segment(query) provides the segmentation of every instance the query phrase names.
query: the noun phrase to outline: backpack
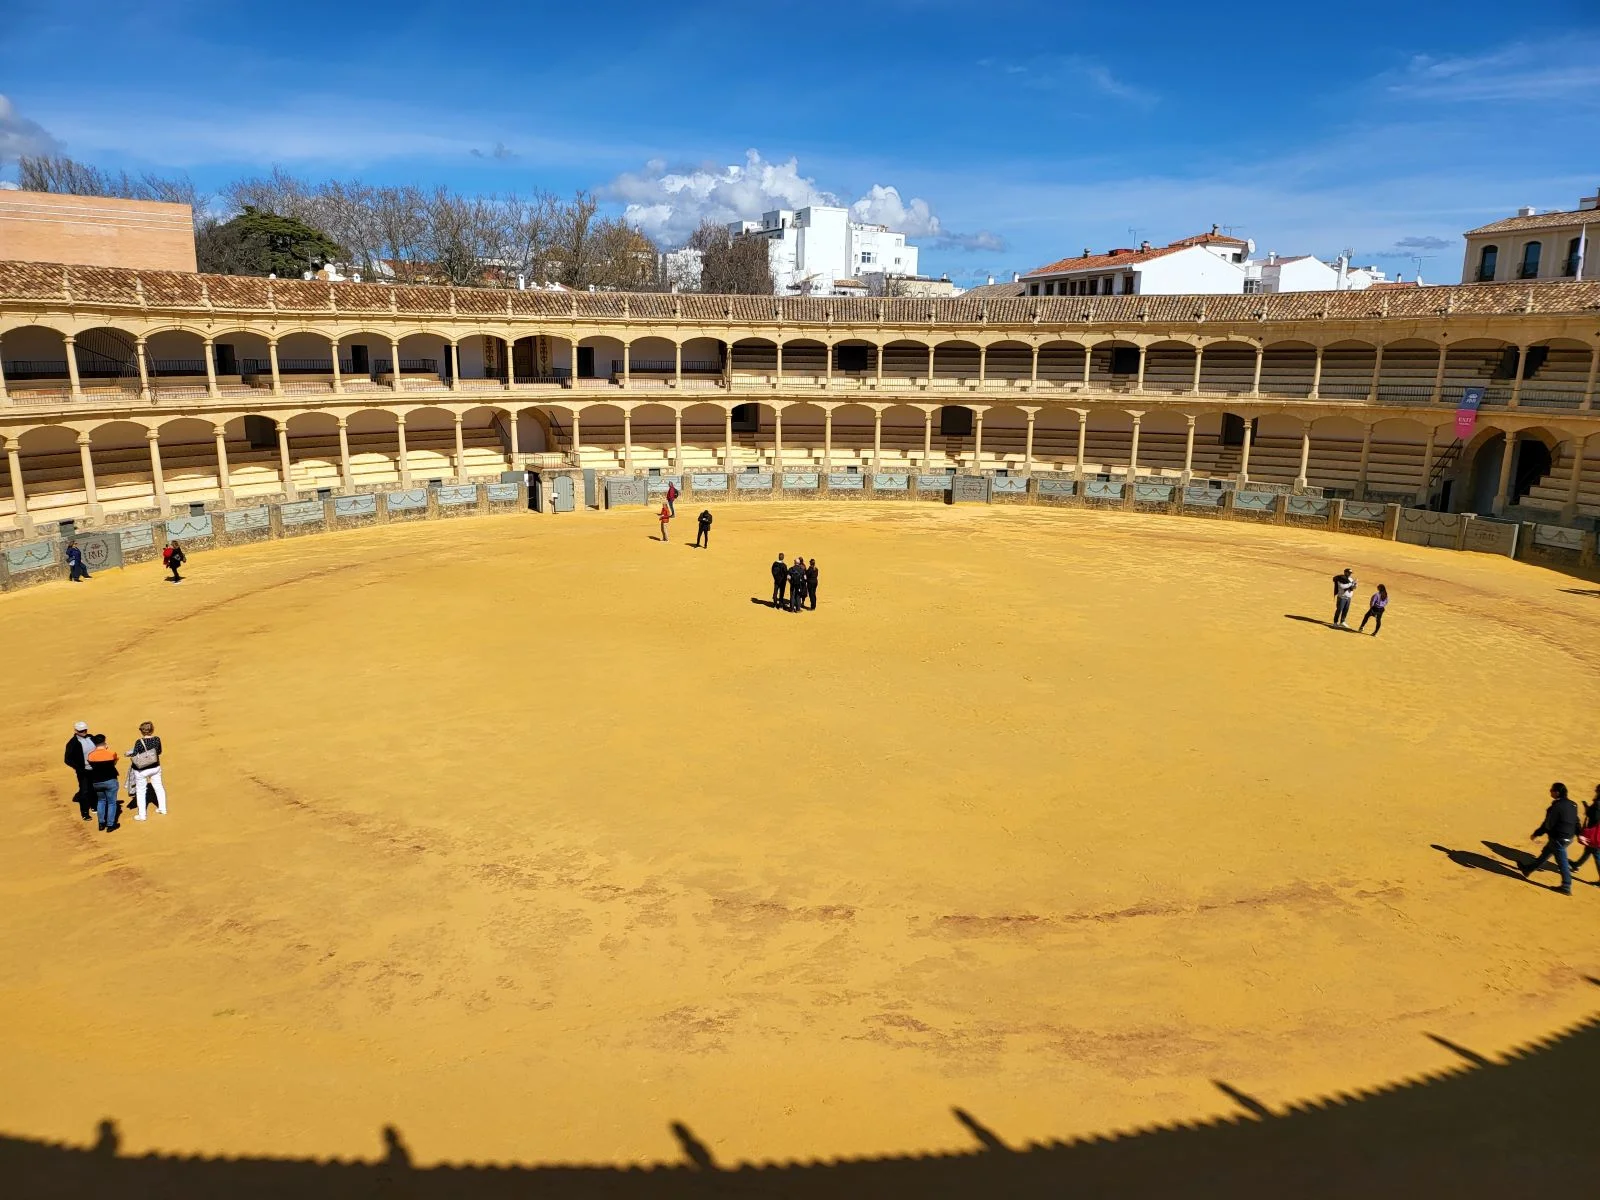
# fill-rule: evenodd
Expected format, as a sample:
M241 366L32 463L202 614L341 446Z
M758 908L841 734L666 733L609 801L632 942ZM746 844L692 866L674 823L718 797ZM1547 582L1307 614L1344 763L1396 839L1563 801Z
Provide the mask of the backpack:
M163 565L170 567L175 556L175 550L170 546L163 548L162 557Z

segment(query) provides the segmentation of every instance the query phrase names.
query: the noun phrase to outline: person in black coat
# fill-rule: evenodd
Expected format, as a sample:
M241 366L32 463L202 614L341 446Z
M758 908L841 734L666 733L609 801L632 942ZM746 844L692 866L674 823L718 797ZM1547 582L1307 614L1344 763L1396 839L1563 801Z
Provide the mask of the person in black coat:
M712 514L707 510L702 510L697 519L697 534L694 546L698 547L709 548L709 534L713 521Z
M76 723L73 737L66 742L63 763L74 770L77 784L75 796L82 820L91 820L95 815L97 798L94 791L86 755L94 748L87 723L81 721Z
M780 609L785 607L784 597L786 584L788 579L788 568L784 560L783 554L779 553L776 559L771 565L771 574L773 583L772 606Z
M1579 816L1576 804L1569 797L1566 785L1557 781L1550 786L1551 801L1542 824L1532 835L1532 840L1546 839L1545 847L1531 864L1518 868L1526 879L1554 855L1563 881L1559 890L1564 895L1571 895L1572 873L1566 850L1579 830Z
M797 556L789 568L790 611L799 612L804 608L806 592L806 569L804 559Z
M814 559L810 559L806 571L806 594L810 609L815 610L817 606L817 590L819 574L817 565Z

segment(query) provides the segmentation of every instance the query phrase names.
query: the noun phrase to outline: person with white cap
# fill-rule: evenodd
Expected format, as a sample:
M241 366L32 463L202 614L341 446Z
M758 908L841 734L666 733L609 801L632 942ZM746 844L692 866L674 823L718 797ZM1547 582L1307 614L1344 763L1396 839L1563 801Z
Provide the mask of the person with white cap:
M96 797L91 780L87 756L94 748L87 723L79 720L74 727L74 735L65 744L64 763L75 771L77 786L75 798L79 806L81 819L88 821L94 817L96 812Z

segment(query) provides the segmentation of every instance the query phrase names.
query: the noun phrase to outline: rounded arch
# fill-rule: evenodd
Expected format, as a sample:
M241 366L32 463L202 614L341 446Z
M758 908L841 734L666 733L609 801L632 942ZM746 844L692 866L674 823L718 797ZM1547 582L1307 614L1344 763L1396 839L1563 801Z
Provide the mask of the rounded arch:
M985 374L987 379L1013 381L1031 379L1034 348L1030 343L1014 336L1001 334L986 340L986 357Z
M909 338L896 338L883 343L878 349L882 359L884 376L900 383L925 380L929 377L930 349L927 342Z
M1184 394L1191 392L1195 385L1195 369L1198 359L1197 347L1190 341L1171 337L1157 337L1150 340L1145 347L1144 388L1147 393Z
M1039 345L1039 361L1038 374L1041 382L1058 385L1072 384L1081 385L1087 381L1088 349L1086 343L1080 339L1063 337L1045 338Z
M736 376L757 377L757 381L770 381L775 379L777 368L777 341L762 337L747 337L734 340L729 349L732 371Z
M963 338L946 337L933 344L933 376L935 380L965 384L976 384L979 378L980 348L976 341Z
M1265 395L1305 398L1311 394L1316 373L1317 347L1312 342L1302 339L1279 338L1264 342L1262 349L1262 366L1260 392Z
M820 339L812 337L784 338L782 345L782 371L785 382L808 383L817 383L826 378L830 351L828 345Z

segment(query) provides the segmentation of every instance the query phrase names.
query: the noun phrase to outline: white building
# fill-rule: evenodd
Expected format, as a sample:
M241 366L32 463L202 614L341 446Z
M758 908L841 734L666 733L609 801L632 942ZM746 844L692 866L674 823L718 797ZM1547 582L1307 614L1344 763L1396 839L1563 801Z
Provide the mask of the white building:
M1215 294L1247 294L1261 292L1362 289L1384 279L1383 273L1372 267L1351 269L1343 257L1332 265L1310 256L1280 258L1274 253L1264 260L1253 260L1254 243L1222 234L1215 225L1210 232L1177 240L1159 248L1146 241L1137 248L1117 248L1098 255L1086 248L1081 256L1062 259L1024 275L1028 295Z
M1580 198L1576 210L1538 213L1531 207L1522 208L1516 215L1465 232L1467 245L1461 282L1557 279L1600 279L1600 258L1592 244L1600 232L1600 189L1595 195Z
M727 228L735 236L763 238L767 243L776 294L805 293L815 295L860 294L861 287L872 275L917 276L918 248L907 243L904 234L890 231L886 226L852 222L847 208L815 205L795 211L778 209L763 214L761 221L732 222ZM855 281L855 287L847 283L840 286L840 281Z

